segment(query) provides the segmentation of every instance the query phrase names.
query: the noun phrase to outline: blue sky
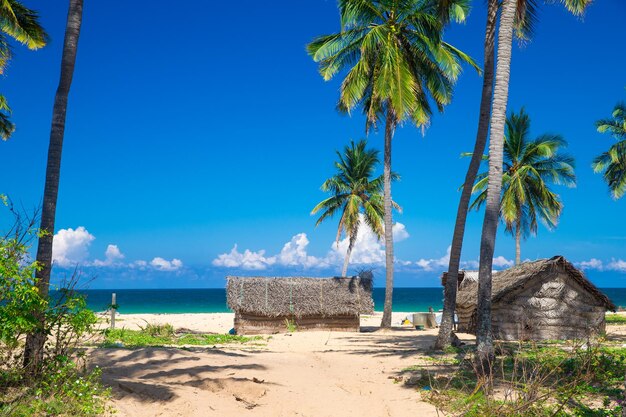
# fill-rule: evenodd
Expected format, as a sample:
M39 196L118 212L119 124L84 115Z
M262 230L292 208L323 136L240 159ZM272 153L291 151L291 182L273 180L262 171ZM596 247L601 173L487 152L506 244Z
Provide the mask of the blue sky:
M81 264L86 275L95 277L92 288L191 287L221 287L227 274L328 276L339 272L338 253L331 248L337 224L332 221L315 229L310 209L325 196L318 188L332 172L333 153L351 140L364 137L364 118L340 116L335 110L339 81L323 82L304 46L317 35L338 31L338 14L335 1L286 2L240 2L235 10L229 2L193 2L177 8L170 2L118 2L87 2L68 112L57 217L56 276L67 274L71 265ZM587 274L601 286L626 286L626 225L622 221L626 200L612 201L600 176L591 172L590 161L612 143L611 137L595 132L594 121L609 115L614 105L625 98L626 74L621 29L626 12L626 3L617 0L595 1L582 19L571 16L558 4L543 5L533 41L514 47L509 109L526 108L532 119L532 135L551 132L563 134L577 163L578 187L558 190L566 206L557 230L550 232L541 227L538 236L523 243L522 257L532 259L560 254L587 268ZM398 222L397 286L434 286L444 267L459 195L457 190L469 162L458 155L473 148L482 79L468 67L459 79L452 104L435 116L425 134L408 124L396 131L393 166L403 179L393 187L393 196L405 210L394 219ZM26 3L39 11L53 41L41 51L31 52L16 45L15 56L0 84L12 107L17 130L9 142L0 143L1 191L29 209L41 202L52 104L58 78L66 8L52 3L31 0ZM444 38L482 63L485 11L482 1L477 1L466 24L451 26ZM463 259L470 268L478 257L482 212L469 217ZM384 267L376 259L383 246L364 235L359 261L371 261L383 284ZM514 256L514 243L510 236L499 234L496 252L503 266ZM382 132L370 133L370 145L382 149Z

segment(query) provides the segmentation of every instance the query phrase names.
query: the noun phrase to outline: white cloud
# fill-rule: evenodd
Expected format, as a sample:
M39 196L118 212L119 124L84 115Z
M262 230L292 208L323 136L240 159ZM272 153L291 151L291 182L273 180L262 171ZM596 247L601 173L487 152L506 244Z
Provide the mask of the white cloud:
M318 267L326 264L325 260L314 257L307 254L307 248L309 241L305 233L300 233L292 237L292 239L284 245L281 251L276 258L271 258L273 263L274 259L279 264L285 266L301 266L306 268L313 267Z
M514 261L507 259L503 256L497 256L499 257L494 257L493 260L492 267L497 268L508 268L513 266L514 265Z
M426 271L440 270L447 267L449 263L451 250L451 246L448 246L447 250L445 255L440 258L434 259L421 259L415 262L416 265Z
M378 240L375 234L368 227L361 227L358 232L350 259L350 264L354 265L359 264L379 264L384 262L385 257L383 240ZM331 249L326 256L327 263L335 265L341 265L345 258L349 244L349 240L347 237L331 245Z
M155 257L150 263L151 266L160 271L174 271L178 270L182 268L183 264L181 260L175 258L170 261L160 257Z
M623 272L626 272L626 261L619 259L618 260L612 259L610 263L607 265L607 269Z
M144 269L148 266L148 263L144 260L138 260L131 262L129 265L130 268L135 268L143 270Z
M75 228L75 230L71 228L59 230L53 237L53 248L52 253L53 261L57 266L66 267L74 266L86 260L89 255L89 246L96 238L91 234L82 226Z
M120 250L118 246L113 244L109 244L105 252L105 260L98 260L98 259L93 262L93 266L109 266L120 265L125 256Z
M602 270L604 267L603 262L600 260L595 258L591 258L590 260L577 263L578 267L582 269L591 269Z
M401 223L395 223L392 228L393 238L394 242L399 242L405 240L410 236L406 229L405 225Z
M293 236L289 242L285 243L280 252L273 256L266 256L266 250L252 251L246 249L243 253L238 251L238 246L234 245L230 252L221 254L211 262L215 266L230 268L240 268L248 270L264 270L271 266L280 266L310 268L322 268L339 266L343 263L349 243L349 238L345 238L336 243L332 243L330 249L324 257L317 257L308 254L307 249L310 242L305 232ZM374 233L363 223L359 229L350 260L350 265L369 264L383 264L385 257L383 240L379 241ZM393 227L394 241L406 240L409 236L404 225L397 222Z
M265 251L263 250L256 252L251 251L247 249L242 253L239 252L237 244L236 243L229 253L221 254L211 262L215 266L231 268L239 267L250 270L263 270L275 263L275 257L269 258L265 258Z

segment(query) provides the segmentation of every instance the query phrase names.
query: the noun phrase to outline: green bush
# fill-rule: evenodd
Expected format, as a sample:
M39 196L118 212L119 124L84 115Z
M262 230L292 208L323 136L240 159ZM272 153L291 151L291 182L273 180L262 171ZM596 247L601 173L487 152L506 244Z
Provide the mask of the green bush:
M559 346L555 345L539 346L529 343L501 346L496 350L500 352L493 363L493 373L487 377L479 375L475 368L470 354L466 356L458 367L451 367L451 371L444 375L421 370L422 385L432 387L424 396L440 409L452 415L474 417L509 416L513 417L566 416L621 416L624 378L626 370L626 349L605 347L600 341L579 345Z
M607 314L605 318L607 324L611 325L612 324L626 324L626 315L620 314Z
M110 348L121 347L128 348L176 346L192 345L203 346L209 346L221 344L236 343L245 343L254 340L258 340L262 337L248 337L236 335L224 334L185 334L177 335L170 324L152 325L144 327L139 330L117 329L108 329L104 331L105 339L101 346Z
M51 297L47 294L40 294L35 284L36 263L28 260L29 241L37 234L33 232L34 217L22 223L22 217L13 211L16 217L15 225L4 236L0 236L0 416L95 416L103 413L109 393L101 386L99 369L90 371L81 369L82 355L77 348L83 339L92 333L96 318L95 314L86 308L86 300L74 290L79 277L75 274ZM22 366L25 335L36 332L44 333L47 338L40 367L27 373Z

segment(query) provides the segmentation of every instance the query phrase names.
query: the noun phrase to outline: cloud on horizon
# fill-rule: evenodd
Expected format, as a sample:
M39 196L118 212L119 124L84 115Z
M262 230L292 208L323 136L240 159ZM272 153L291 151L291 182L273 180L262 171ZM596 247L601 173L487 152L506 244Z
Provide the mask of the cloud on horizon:
M626 272L626 261L619 259L612 258L611 260L606 263L599 259L595 258L590 259L585 261L575 262L575 265L581 269L586 270L609 271Z
M116 244L108 244L104 254L104 259L89 260L89 248L91 244L96 238L84 226L80 226L75 229L69 228L60 230L53 236L53 250L52 256L54 265L63 268L72 268L77 266L107 268L133 268L144 269L151 268L157 271L175 271L180 270L183 266L182 261L175 258L170 261L160 257L155 257L149 262L138 260L128 263L124 262L125 256Z
M291 238L283 247L280 253L270 256L266 256L266 250L253 251L249 249L240 252L236 243L230 252L219 254L212 262L213 267L234 268L246 270L258 270L277 269L281 267L294 267L306 269L337 269L343 264L350 240L346 237L338 242L331 243L329 251L322 257L313 256L308 254L307 249L309 242L306 233L299 233ZM360 266L382 266L385 262L384 240L379 240L369 227L361 227L358 232L356 240L351 254L350 263L351 267ZM434 271L439 272L447 269L450 257L450 247L448 247L445 255L440 258L428 259L421 259L414 261L395 259L396 264L399 269L405 271L427 272ZM407 239L411 236L403 223L396 223L393 227L394 242L399 242ZM511 267L515 263L502 256L494 257L494 268ZM474 269L478 267L478 261L466 261L461 263L461 267L465 269Z

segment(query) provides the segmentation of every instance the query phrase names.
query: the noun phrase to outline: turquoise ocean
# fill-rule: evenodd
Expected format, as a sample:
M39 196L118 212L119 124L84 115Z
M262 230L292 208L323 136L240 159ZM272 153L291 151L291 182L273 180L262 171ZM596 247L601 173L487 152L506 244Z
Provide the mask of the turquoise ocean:
M84 290L80 292L86 295L88 307L95 311L105 311L111 303L111 293L116 293L119 312L123 314L144 313L205 313L230 312L226 302L225 289L123 289L117 290L111 289L109 290ZM400 312L428 311L429 306L437 310L443 307L442 297L442 288L394 288L393 299L393 310ZM626 306L626 288L602 288L601 290L618 306ZM374 288L373 295L376 311L382 311L384 299L384 288Z

